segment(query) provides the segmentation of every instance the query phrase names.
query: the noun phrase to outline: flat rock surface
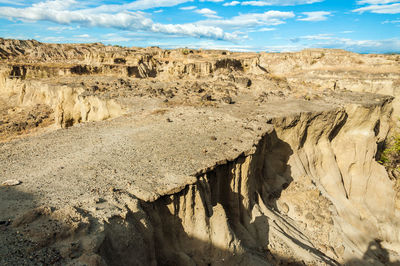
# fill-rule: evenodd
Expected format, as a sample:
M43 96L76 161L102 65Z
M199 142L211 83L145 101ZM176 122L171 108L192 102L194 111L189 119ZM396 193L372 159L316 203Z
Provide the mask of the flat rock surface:
M49 203L53 206L61 206L67 203L73 205L90 198L103 195L116 190L124 190L145 201L153 201L163 195L179 192L188 184L194 183L198 174L245 153L251 153L254 146L263 134L268 134L274 129L270 122L273 117L288 116L302 112L321 112L340 107L341 97L358 104L373 104L388 99L388 97L348 93L330 98L331 103L300 101L271 102L257 105L252 101L244 99L237 104L212 107L198 107L182 106L173 108L163 107L163 103L150 99L140 110L112 120L79 124L71 128L58 130L44 134L0 144L0 182L11 179L21 180L22 184L15 188L2 187L0 195L1 205L1 220L9 219L22 210Z

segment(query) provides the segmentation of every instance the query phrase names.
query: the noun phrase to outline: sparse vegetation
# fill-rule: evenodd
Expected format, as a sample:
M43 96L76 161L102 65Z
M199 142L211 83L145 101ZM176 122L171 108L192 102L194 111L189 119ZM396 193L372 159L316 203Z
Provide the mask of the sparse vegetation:
M398 133L387 143L385 148L380 155L379 162L380 163L385 167L391 179L396 180L396 188L400 189L400 133Z
M391 169L397 168L400 162L400 134L398 134L388 143L386 147L381 154L379 162L385 166L386 168Z
M184 55L188 55L190 53L189 49L186 49L186 48L182 50L182 54Z

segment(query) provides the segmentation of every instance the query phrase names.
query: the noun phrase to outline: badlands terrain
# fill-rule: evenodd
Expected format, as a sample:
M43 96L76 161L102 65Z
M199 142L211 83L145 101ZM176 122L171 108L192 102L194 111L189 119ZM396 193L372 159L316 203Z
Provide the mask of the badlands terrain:
M93 44L44 44L33 40L25 41L0 39L0 184L0 265L400 265L400 182L396 169L388 171L380 162L381 153L396 134L400 115L400 55L361 55L340 50L313 49L294 53L236 53L228 51L146 48L126 48Z

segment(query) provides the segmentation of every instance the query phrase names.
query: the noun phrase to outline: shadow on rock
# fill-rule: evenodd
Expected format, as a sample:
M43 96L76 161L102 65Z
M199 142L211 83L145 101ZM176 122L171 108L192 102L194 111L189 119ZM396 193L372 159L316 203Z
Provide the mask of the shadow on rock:
M390 261L390 255L388 250L383 247L381 243L382 241L378 239L375 239L369 243L368 247L361 260L357 259L354 259L349 261L344 264L349 266L376 265L395 266L399 266L400 265L400 261Z

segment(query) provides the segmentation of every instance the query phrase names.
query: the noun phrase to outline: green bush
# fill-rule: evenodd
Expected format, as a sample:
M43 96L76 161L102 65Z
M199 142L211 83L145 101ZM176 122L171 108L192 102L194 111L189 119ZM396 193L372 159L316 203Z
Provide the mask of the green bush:
M394 136L392 140L388 142L385 149L381 153L379 162L387 168L387 170L396 170L400 171L400 134Z
M183 49L182 52L183 55L188 55L190 53L189 49Z

